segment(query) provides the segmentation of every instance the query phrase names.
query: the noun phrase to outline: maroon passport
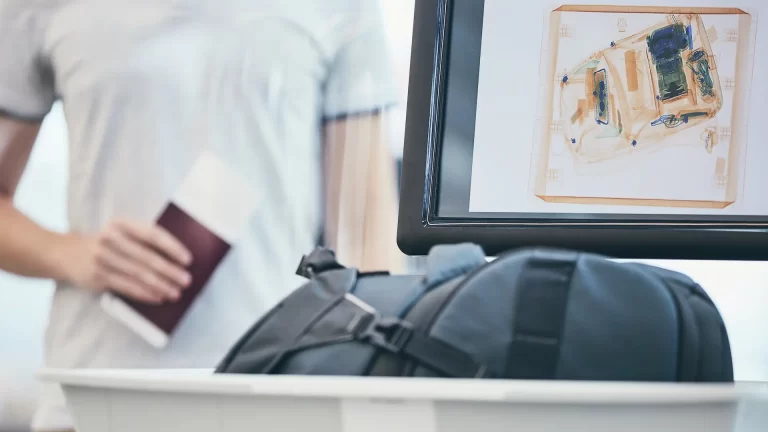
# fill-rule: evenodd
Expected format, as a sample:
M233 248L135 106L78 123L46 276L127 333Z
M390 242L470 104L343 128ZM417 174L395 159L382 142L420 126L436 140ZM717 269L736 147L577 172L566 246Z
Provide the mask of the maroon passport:
M211 153L203 153L195 163L176 194L159 216L157 223L177 238L192 253L192 262L187 269L192 277L190 286L183 290L179 300L156 305L139 302L115 293L109 293L102 296L101 305L112 316L140 335L151 344L159 348L164 347L196 299L206 287L210 279L237 239L255 210L257 201L256 196L246 180L238 175L228 166Z

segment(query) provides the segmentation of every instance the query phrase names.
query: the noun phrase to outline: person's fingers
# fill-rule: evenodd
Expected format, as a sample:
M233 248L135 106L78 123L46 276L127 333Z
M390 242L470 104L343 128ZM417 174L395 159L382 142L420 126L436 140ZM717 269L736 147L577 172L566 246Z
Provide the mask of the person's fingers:
M152 304L161 304L164 298L159 294L151 290L146 289L139 283L135 280L118 273L112 273L104 277L105 285L109 287L109 289L132 299L142 302Z
M116 273L128 278L137 284L144 290L152 291L156 295L172 300L178 300L182 286L174 283L157 275L151 270L138 264L117 252L113 251L106 247L105 250L97 255L97 260L99 265L105 267L109 274Z
M191 254L183 244L166 230L160 226L154 225L143 225L135 223L122 221L117 221L116 225L118 229L124 232L133 238L154 248L163 253L181 265L186 266L190 264L192 258Z
M181 267L171 262L155 251L134 240L120 231L110 231L104 235L105 246L113 250L147 270L143 271L153 273L167 279L182 288L189 286L191 278L188 272Z

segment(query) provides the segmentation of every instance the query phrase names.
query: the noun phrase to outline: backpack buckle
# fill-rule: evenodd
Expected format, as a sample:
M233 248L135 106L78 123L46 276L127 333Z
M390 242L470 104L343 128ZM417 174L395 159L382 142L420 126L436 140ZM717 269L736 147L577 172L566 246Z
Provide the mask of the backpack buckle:
M410 324L402 320L391 317L380 317L369 327L370 341L373 345L395 354L401 352L411 338L413 330Z
M371 307L352 295L346 294L345 298L363 311L363 315L356 315L350 323L348 327L354 339L361 342L370 344L394 354L400 353L409 341L413 333L413 328L408 322L394 317L383 317Z

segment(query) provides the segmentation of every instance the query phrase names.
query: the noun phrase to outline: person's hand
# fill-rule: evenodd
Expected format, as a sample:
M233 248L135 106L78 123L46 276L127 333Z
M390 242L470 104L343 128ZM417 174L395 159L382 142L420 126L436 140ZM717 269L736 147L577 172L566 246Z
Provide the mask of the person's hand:
M178 300L181 292L191 281L191 277L185 268L191 263L192 255L175 237L159 226L128 221L118 221L112 223L101 232L95 235L79 235L71 237L67 242L62 254L64 269L67 281L77 287L97 291L113 291L135 300L153 304Z

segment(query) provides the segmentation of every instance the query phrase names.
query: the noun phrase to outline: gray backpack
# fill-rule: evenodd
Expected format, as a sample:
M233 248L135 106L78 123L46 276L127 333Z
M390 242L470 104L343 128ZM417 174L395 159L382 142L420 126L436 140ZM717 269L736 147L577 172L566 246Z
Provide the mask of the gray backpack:
M216 373L405 376L475 378L713 382L733 382L733 368L728 335L717 308L700 286L682 274L638 263L619 263L593 254L551 249L528 249L511 252L488 263L480 247L469 244L434 247L428 257L426 275L392 275L385 273L363 273L340 265L328 249L319 248L302 260L297 273L310 279L257 322L230 351L217 368Z

